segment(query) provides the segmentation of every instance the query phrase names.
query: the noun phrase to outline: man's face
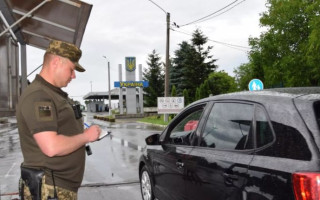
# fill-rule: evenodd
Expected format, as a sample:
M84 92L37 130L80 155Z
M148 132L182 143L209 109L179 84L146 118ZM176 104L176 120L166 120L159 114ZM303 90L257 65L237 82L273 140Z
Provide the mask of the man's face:
M60 66L57 68L55 76L56 80L56 86L60 88L65 87L70 83L72 79L76 78L75 71L75 64L70 61L71 60L61 57L60 58Z

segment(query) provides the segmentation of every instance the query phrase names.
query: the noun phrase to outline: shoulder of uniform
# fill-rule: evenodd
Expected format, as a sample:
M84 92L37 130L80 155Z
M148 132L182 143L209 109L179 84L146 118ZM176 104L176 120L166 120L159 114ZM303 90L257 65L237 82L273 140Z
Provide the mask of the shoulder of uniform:
M19 103L23 105L23 104L27 104L27 105L34 102L41 101L46 101L50 102L52 101L52 97L42 88L27 88L25 92L23 94L19 100Z

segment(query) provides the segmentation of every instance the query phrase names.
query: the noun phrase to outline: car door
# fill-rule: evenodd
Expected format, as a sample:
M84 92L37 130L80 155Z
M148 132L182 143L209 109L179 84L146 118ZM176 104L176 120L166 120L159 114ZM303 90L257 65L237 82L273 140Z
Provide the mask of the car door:
M247 176L248 167L253 158L253 125L254 105L249 103L237 102L219 102L214 103L200 132L200 137L199 146L193 148L189 155L188 164L185 165L186 177L186 183L187 199L216 200L238 200L242 199L243 194L242 190L248 178Z
M256 145L255 156L249 167L249 182L245 189L247 194L246 196L248 200L270 200L268 199L290 200L295 199L292 185L293 173L297 171L308 171L308 169L314 167L318 170L318 165L312 165L311 159L312 159L311 153L306 140L303 136L303 132L307 133L308 130L300 117L296 115L293 107L289 107L289 105L283 105L281 109L273 110L273 117L271 121L268 114L263 106L257 106L255 111L256 131L255 141Z
M165 139L162 143L162 151L157 151L157 155L153 159L153 165L155 189L155 195L158 199L163 200L183 200L187 198L185 188L185 177L186 175L184 167L186 160L188 160L190 152L192 151L194 141L193 140L194 133L205 106L205 104L201 104L192 107L177 116L177 118L173 120L162 135Z

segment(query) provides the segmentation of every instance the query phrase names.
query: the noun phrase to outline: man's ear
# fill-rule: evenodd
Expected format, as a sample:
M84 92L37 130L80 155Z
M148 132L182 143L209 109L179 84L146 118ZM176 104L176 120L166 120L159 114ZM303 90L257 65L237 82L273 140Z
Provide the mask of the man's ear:
M60 64L60 60L59 56L54 55L52 60L51 61L51 66L54 66L52 67L57 68Z

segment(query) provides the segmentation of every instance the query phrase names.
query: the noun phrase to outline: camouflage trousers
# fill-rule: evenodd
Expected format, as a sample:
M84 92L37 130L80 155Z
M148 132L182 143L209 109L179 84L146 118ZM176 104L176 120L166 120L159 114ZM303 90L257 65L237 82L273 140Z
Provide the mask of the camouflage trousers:
M56 189L57 195L59 200L77 200L77 193L73 191L68 190L57 186L55 187ZM54 196L54 187L51 185L49 185L45 184L45 177L44 175L42 179L41 196L41 200L47 200L47 199L49 196L53 198ZM32 200L32 197L29 189L24 183L24 190L23 188L24 194L24 199L20 199L23 200ZM20 181L22 181L21 179Z

